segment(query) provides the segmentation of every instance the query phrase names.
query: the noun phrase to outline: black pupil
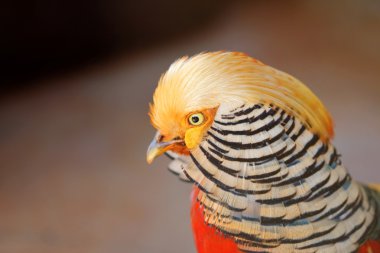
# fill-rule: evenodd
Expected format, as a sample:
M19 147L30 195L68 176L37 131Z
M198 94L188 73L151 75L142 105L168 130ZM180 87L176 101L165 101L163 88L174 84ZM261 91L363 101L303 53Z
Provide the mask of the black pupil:
M197 116L192 116L192 122L194 123L198 123L199 121L199 117Z

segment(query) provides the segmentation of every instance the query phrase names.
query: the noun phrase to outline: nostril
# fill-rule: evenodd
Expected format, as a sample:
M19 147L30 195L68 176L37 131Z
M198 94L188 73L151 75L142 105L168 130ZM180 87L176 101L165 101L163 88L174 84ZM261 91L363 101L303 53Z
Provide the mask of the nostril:
M157 131L154 138L156 141L157 142L159 143L163 141L164 140L164 136L162 134L161 135L159 131Z

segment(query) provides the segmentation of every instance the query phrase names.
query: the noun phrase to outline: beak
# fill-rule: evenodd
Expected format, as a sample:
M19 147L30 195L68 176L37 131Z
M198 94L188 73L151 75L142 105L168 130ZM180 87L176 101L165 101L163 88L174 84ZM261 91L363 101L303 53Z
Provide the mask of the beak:
M171 145L176 143L183 142L182 140L178 140L176 139L166 142L159 141L163 138L162 137L158 131L150 144L147 151L147 157L146 157L148 164L151 164L155 158L161 155L167 151L168 150L169 150Z

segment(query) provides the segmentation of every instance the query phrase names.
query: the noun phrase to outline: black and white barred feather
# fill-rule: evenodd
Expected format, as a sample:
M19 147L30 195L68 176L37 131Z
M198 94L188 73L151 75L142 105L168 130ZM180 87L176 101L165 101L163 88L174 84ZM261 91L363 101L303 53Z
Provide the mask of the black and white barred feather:
M226 235L233 237L243 252L339 252L346 253L355 251L376 225L375 213L376 205L367 195L364 188L352 179L341 163L339 155L332 144L322 142L318 136L309 131L305 125L284 111L273 106L260 104L244 105L220 105L213 123L200 145L191 151L190 157L168 154L173 160L168 168L183 180L191 180L201 189L198 199L204 207L205 222Z

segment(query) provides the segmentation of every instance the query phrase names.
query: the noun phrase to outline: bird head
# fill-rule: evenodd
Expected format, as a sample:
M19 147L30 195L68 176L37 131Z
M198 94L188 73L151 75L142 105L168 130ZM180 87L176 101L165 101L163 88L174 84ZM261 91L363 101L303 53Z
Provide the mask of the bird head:
M187 155L200 144L213 122L214 117L220 105L224 104L241 102L273 104L287 111L297 117L324 140L330 139L333 135L331 118L324 106L316 96L304 85L292 76L268 66L253 58L243 53L235 52L225 52L202 53L191 57L184 57L179 59L172 64L166 73L162 75L154 94L149 114L152 125L157 129L157 133L150 145L147 152L147 160L149 164L158 156L169 150L181 154Z

